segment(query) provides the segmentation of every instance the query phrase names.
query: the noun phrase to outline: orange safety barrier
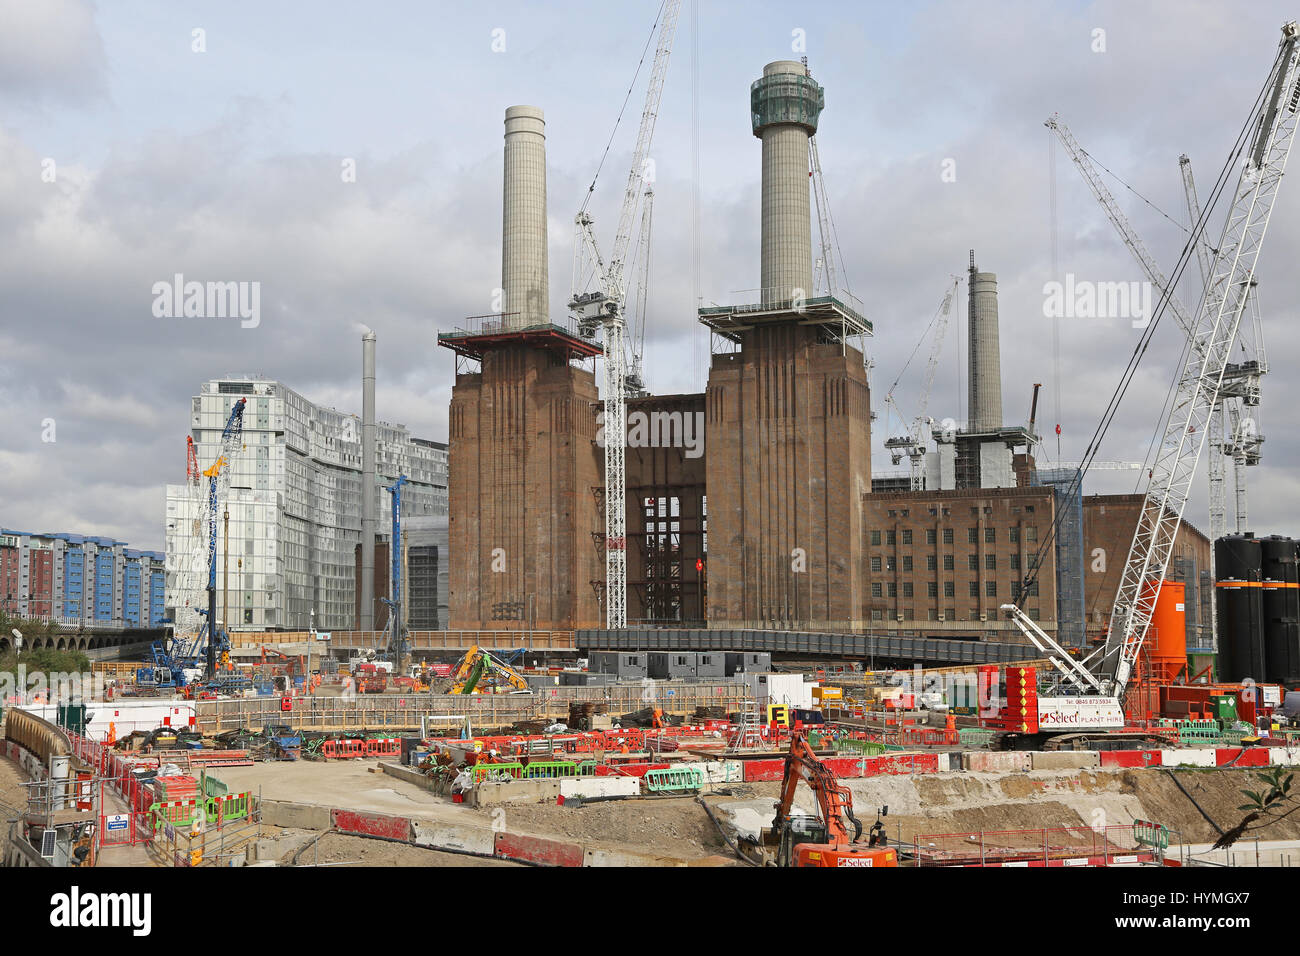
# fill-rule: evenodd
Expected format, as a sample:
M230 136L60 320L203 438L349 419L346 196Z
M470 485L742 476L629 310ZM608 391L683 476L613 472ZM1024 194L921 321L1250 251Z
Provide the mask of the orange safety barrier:
M364 756L371 757L400 756L400 738L384 738L365 740Z

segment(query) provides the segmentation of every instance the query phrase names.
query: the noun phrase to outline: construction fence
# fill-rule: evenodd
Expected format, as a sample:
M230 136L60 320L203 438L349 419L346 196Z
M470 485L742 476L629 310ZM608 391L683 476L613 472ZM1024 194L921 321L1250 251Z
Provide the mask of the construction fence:
M353 697L236 698L196 702L196 723L207 736L230 730L274 724L287 725L297 731L353 731L371 729L420 729L422 717L469 719L474 728L504 727L520 721L568 719L570 704L592 703L604 705L610 714L622 714L656 706L669 715L690 716L700 707L721 708L730 713L751 696L746 684L733 682L701 683L678 681L658 681L648 684L610 685L595 687L549 687L532 694L440 695L427 694L393 695L360 695Z
M460 655L474 645L491 650L570 651L576 649L572 630L508 630L490 631L468 630L422 630L406 632L406 652L444 652ZM336 630L327 633L303 631L289 632L234 632L230 634L232 645L237 648L315 642L332 650L382 650L388 646L391 636L385 631Z
M68 731L73 753L94 775L93 785L99 787L96 800L87 788L93 784L77 781L75 795L77 809L98 808L97 847L143 845L168 865L191 866L228 860L243 853L244 846L260 832L260 811L256 797L248 792L231 794L221 782L205 777L204 792L185 792L170 800L159 800L157 790L146 785L134 771L157 764L154 760L138 761L108 745Z

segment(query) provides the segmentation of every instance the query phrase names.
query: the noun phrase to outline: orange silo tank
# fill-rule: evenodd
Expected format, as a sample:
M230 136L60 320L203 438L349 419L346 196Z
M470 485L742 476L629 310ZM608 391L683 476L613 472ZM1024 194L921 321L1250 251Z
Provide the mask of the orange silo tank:
M1144 653L1150 659L1153 679L1162 683L1172 683L1186 666L1186 631L1185 586L1184 582L1164 581L1160 586L1155 605ZM1153 585L1149 585L1146 594L1150 595Z

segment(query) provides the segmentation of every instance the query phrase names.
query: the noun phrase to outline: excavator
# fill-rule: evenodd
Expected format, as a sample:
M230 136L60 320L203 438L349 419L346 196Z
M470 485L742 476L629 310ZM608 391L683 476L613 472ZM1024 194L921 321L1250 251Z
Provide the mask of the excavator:
M866 843L858 842L862 834L862 823L853 815L852 794L817 756L800 730L791 735L790 749L786 759L780 797L772 827L772 837L777 842L776 865L804 867L899 867L897 850L887 847L883 826L878 818ZM800 780L806 781L819 803L820 817L793 812L794 797ZM853 825L851 838L845 824L845 817Z
M448 692L453 694L496 693L529 693L530 689L527 681L510 667L497 659L486 650L475 644L452 670Z

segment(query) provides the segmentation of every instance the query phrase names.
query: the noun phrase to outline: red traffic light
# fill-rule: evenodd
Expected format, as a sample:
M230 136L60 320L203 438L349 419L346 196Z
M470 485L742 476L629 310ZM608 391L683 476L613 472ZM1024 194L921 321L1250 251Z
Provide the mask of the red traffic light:
M697 572L702 572L704 568L704 564L702 559L697 558L696 564L696 568Z

